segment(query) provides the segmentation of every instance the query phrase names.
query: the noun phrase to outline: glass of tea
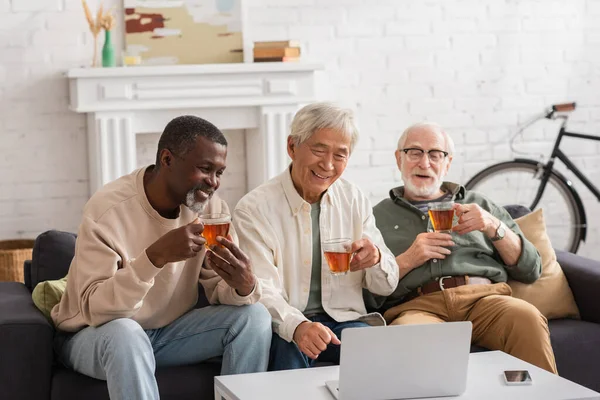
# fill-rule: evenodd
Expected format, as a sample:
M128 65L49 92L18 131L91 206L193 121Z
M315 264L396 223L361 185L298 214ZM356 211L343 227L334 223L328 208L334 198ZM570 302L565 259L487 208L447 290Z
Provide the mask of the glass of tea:
M435 232L447 233L451 233L452 231L454 216L454 201L441 201L443 202L428 203L428 211L433 228Z
M352 241L348 238L336 238L322 241L322 248L330 270L331 274L336 275L343 275L348 273L351 259L352 257L351 249Z
M212 214L203 214L198 217L204 225L204 229L202 235L206 241L205 246L208 248L214 245L222 246L216 241L217 236L227 237L230 228L231 218L230 214L218 213Z

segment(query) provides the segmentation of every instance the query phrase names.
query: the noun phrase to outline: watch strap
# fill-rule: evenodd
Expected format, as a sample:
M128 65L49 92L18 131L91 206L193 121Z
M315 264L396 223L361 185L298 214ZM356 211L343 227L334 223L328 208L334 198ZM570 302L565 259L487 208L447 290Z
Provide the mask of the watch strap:
M498 241L504 238L506 233L506 226L501 220L495 232L495 236L491 238L492 243L493 242ZM500 232L502 229L502 234L500 234Z

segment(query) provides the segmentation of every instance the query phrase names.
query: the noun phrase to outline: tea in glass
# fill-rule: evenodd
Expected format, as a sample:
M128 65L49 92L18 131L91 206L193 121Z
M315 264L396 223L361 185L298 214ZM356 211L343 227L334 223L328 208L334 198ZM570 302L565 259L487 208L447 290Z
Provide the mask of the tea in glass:
M454 201L446 201L442 202L429 203L428 207L428 212L435 232L449 233L453 232L452 231L454 216Z
M219 236L226 238L229 232L231 220L231 216L228 214L204 214L200 215L200 219L204 226L202 234L206 241L205 246L208 248L213 245L217 245L221 246L216 239Z
M352 258L351 247L352 241L347 238L334 239L326 240L322 242L322 248L330 270L333 275L343 275L348 273L351 259Z

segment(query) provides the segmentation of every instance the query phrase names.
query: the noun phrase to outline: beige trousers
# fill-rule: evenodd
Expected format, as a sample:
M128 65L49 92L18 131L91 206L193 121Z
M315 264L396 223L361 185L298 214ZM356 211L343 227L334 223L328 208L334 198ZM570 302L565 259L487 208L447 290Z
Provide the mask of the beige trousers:
M436 323L454 321L471 321L473 326L472 343L493 350L500 350L556 374L557 370L549 335L547 320L536 307L525 301L512 297L512 291L509 285L505 283L466 285L421 296L389 309L384 316L389 325Z

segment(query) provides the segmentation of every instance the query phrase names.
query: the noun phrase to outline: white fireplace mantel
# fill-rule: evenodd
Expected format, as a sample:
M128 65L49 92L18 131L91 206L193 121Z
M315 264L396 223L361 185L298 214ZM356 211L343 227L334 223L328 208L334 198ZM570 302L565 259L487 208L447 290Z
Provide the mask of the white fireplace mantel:
M88 138L90 195L105 184L136 169L136 134L160 133L171 119L182 114L193 114L209 120L222 130L243 129L246 135L246 162L247 186L250 190L281 172L287 164L286 139L291 119L300 106L316 100L316 72L324 68L319 64L287 63L242 63L236 64L190 65L149 67L90 68L72 69L67 72L70 88L70 110L88 115Z

